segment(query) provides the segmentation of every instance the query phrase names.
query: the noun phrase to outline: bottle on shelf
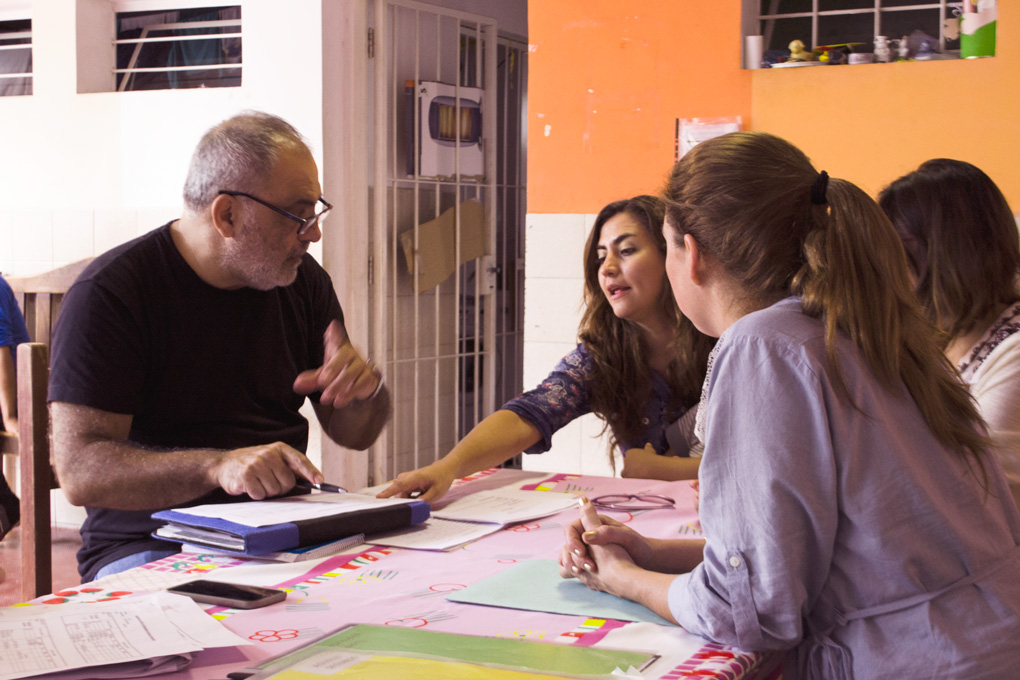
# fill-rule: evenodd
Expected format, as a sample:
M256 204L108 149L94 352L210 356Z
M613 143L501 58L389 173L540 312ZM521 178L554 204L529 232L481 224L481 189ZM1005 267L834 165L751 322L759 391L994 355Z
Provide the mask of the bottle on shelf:
M898 61L907 61L909 58L909 52L908 37L904 36L898 41L897 48Z
M887 36L876 36L874 53L876 62L882 62L886 63L891 62L892 54Z

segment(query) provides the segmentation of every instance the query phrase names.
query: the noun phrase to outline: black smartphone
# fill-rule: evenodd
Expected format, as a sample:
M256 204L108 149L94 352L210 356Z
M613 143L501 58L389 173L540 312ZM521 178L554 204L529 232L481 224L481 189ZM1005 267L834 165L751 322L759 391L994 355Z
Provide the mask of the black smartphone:
M241 609L253 609L269 605L284 600L286 596L285 592L281 590L248 585L202 580L194 580L167 589L168 592L184 595L198 602L231 607Z

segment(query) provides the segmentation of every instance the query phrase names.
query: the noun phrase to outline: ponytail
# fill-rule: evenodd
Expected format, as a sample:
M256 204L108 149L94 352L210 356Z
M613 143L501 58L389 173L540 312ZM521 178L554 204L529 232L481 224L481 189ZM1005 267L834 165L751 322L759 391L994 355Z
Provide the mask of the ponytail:
M831 179L827 194L828 204L811 208L815 227L806 234L803 245L803 264L791 281L790 293L801 296L804 313L822 318L825 323L827 348L832 369L837 367L835 343L838 330L848 335L886 388L891 390L900 379L899 351L902 332L900 320L904 299L911 295L898 239L883 221L880 209L857 186L839 179Z
M838 365L836 335L841 332L849 336L883 386L893 392L901 382L917 404L927 424L940 441L970 455L981 465L980 454L987 444L976 405L938 345L938 330L926 319L915 300L901 243L879 206L854 184L833 178L827 192L828 205L814 208L817 228L808 233L803 246L804 263L791 283L791 293L801 296L804 313L821 318L825 325L828 360L838 388L848 400L849 396Z

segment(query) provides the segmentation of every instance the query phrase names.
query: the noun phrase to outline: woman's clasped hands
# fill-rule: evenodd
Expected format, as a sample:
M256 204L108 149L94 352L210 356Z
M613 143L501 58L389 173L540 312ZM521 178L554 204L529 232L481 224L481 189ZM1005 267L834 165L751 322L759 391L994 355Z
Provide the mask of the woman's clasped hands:
M646 560L650 552L648 540L632 529L612 518L597 514L594 507L587 498L583 497L579 499L580 517L565 528L565 544L559 557L560 575L564 578L577 578L589 588L623 596L619 586L626 581L628 571L639 570L642 562Z
M677 621L668 607L668 592L675 575L692 570L703 559L704 539L669 539L647 538L619 521L596 513L594 506L586 497L579 501L580 517L565 528L565 543L559 555L560 575L564 578L576 578L587 587L639 603L671 622Z

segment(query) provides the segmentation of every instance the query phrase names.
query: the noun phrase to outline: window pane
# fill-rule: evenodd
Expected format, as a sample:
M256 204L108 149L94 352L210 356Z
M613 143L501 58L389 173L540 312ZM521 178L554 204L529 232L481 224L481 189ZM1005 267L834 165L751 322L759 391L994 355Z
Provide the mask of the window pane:
M781 14L812 12L812 0L761 0L760 7L760 15Z
M825 45L852 43L864 43L868 46L866 51L871 51L874 41L874 13L860 14L819 17L819 43Z
M117 74L118 89L137 90L214 87L236 87L241 85L242 44L240 35L233 35L223 38L200 38L194 37L240 32L241 9L238 5L155 12L126 12L117 14L118 40L154 39L150 42L125 42L117 45L117 69L156 69L148 71ZM236 63L235 68L217 68ZM126 77L127 84L120 86Z
M881 0L882 7L897 7L908 6L931 5L933 9L937 10L939 6L939 2L932 2L932 0Z
M0 45L5 48L0 50L0 76L4 74L32 74L31 24L31 20L0 21ZM5 96L32 95L32 80L31 76L10 78L0 77L0 97ZM18 45L24 45L24 48L17 48Z
M763 36L769 36L769 25L772 25L771 39L764 46L764 50L780 50L788 53L789 42L800 39L810 50L813 46L811 42L811 18L801 18L779 19L762 21L762 32Z
M819 12L836 10L865 9L874 9L875 5L875 0L819 0ZM922 0L909 0L912 2L919 2ZM882 0L884 5L886 0Z
M916 30L921 31L934 39L936 44L932 47L937 48L940 21L938 9L930 10L885 11L881 12L881 29L883 34L891 38L897 38L903 36L908 36Z

